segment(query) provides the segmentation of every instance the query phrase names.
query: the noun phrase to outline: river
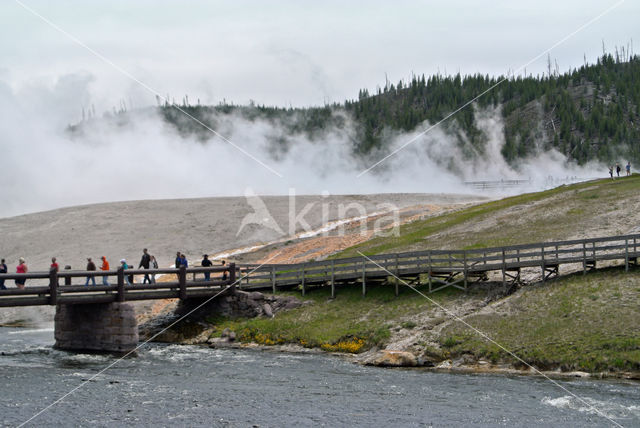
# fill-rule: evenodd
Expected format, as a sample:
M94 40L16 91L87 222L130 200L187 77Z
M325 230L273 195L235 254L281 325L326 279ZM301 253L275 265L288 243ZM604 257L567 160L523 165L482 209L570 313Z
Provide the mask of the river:
M138 357L122 360L31 421L27 426L253 426L488 426L611 426L615 425L546 379L520 376L451 374L407 369L387 369L359 366L340 358L314 354L290 354L253 350L211 349L207 347L151 344L140 350ZM19 425L114 361L116 357L105 355L77 354L53 350L53 327L35 329L17 328L0 328L0 423L4 426ZM557 381L622 426L640 426L640 383L573 379Z

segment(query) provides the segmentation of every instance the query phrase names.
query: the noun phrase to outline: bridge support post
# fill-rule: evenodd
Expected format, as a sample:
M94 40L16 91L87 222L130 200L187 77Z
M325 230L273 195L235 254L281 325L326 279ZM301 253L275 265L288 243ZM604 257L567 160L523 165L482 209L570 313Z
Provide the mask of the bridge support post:
M506 258L505 251L503 248L502 253L502 278L503 288L503 292L505 292L507 291L506 280Z
M117 301L120 302L124 302L125 300L125 293L124 270L123 266L120 266L117 271Z
M186 282L186 269L184 265L181 265L179 269L178 275L179 285L179 298L184 301L187 297Z
M432 291L432 279L431 275L432 269L432 263L431 250L429 250L428 257L428 267L429 265L428 274L428 281L429 293L433 292Z
M275 266L272 266L271 271L271 276L272 290L272 294L276 295L276 275Z
M467 258L467 254L466 250L464 250L463 255L463 270L464 280L463 280L465 292L467 290L468 282L468 277Z
M625 271L628 271L629 269L629 244L628 239L625 239Z
M229 282L230 288L232 292L235 292L236 288L236 283L240 281L242 279L237 279L237 271L236 264L232 262L229 266Z
M395 257L395 297L399 296L399 256L396 252Z
M49 278L50 282L49 285L50 293L49 304L52 305L56 305L57 303L57 297L58 293L57 289L58 285L58 274L56 269L55 268L51 268L50 270L50 274Z
M545 282L546 271L545 260L544 246L542 246L541 249L541 260L542 280L543 285Z
M363 257L362 262L362 297L365 297L367 294L367 261Z
M335 299L336 296L335 291L335 262L333 259L331 262L331 298L334 299Z
M138 344L138 327L133 306L128 303L112 302L114 303L86 304L61 304L56 307L54 334L56 341L54 347L58 349L77 351L90 351L124 353L134 350Z

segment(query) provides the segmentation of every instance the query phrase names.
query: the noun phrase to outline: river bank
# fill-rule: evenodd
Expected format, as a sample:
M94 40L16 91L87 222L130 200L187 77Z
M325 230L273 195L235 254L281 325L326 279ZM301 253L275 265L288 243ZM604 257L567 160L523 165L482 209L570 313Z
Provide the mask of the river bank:
M619 364L624 353L621 349L609 349L601 343L587 343L601 337L601 330L587 335L582 329L555 339L573 345L573 351L566 352L561 360L557 351L549 350L545 356L541 353L536 361L530 361L528 355L540 351L525 340L526 335L514 345L499 334L499 329L489 327L486 322L482 330L495 339L495 346L504 346L503 352L487 353L487 341L476 335L461 336L459 330L460 320L477 326L476 317L496 317L501 323L505 312L514 311L528 298L528 290L518 290L510 296L493 295L491 302L486 302L486 291L477 287L469 290L472 297L462 295L434 296L438 303L457 309L447 316L433 304L426 312L418 297L405 292L398 298L414 310L413 316L406 311L401 319L384 319L385 314L381 307L380 295L371 297L375 302L368 304L366 310L352 312L348 317L351 321L339 323L335 312L342 312L352 299L347 289L334 301L313 296L298 308L280 312L271 317L228 319L219 316L190 319L162 334L156 341L178 344L207 346L226 349L256 349L274 352L315 354L324 353L341 357L358 364L385 367L408 367L439 372L462 373L489 373L507 375L545 376L557 378L584 378L640 380L640 370L634 369L635 360L631 357L623 364ZM363 318L364 313L377 312L377 318L368 324ZM326 310L328 305L334 308L326 313L326 318L318 315ZM588 359L581 358L575 352L586 353ZM345 332L345 325L351 324L351 332ZM575 343L576 337L583 337L583 343ZM524 358L531 366L526 366L519 358ZM291 319L301 319L300 323L291 323ZM461 341L452 344L452 336ZM563 288L562 283L549 286ZM633 274L636 280L640 276L639 272ZM376 290L381 294L390 290ZM630 342L628 346L635 347L635 342ZM391 308L388 316L397 309ZM613 360L611 355L617 356L618 360ZM543 340L540 347L546 348ZM336 301L344 298L344 303Z
M354 286L341 289L336 299L331 299L325 290L319 289L310 293L292 309L261 313L255 318L248 314L229 314L207 308L154 339L163 342L241 349L254 348L290 352L323 352L350 355L349 360L360 364L390 367L418 367L441 371L537 375L541 373L558 377L581 377L639 379L636 325L626 320L637 316L632 302L637 302L640 285L640 269L625 273L621 268L612 267L586 276L572 275L542 284L525 286L509 294L504 294L500 283L475 284L466 291L448 290L432 294L429 301L408 288L403 288L396 299L391 287L372 287L365 299ZM614 305L617 312L615 317L608 313L610 306L588 306L584 312L572 314L580 321L558 325L568 312L567 301L578 307L595 299ZM247 306L252 309L262 307L264 299L296 300L296 292L276 296L239 292L244 295L253 295L260 303ZM608 279L624 285L618 288L603 289L598 284ZM467 329L472 325L492 338L492 342ZM167 318L164 325L170 324L176 318ZM524 360L536 369L526 366Z
M554 369L547 369L541 370L534 367L521 368L507 362L495 363L481 358L476 360L472 355L467 355L453 359L446 359L434 365L427 364L416 355L402 351L381 351L377 348L358 354L343 352L332 352L317 348L306 347L298 344L280 344L265 345L252 342L241 342L225 340L210 336L216 329L205 330L200 337L193 338L179 338L174 336L168 341L166 336L157 343L177 344L187 346L201 346L216 349L249 350L286 354L327 355L345 360L354 364L390 368L407 368L437 373L468 374L495 374L499 375L544 377L554 379L620 379L634 381L640 381L640 371L630 372L617 372L607 371L603 372L563 371L559 366ZM396 354L396 357L388 358L385 354Z

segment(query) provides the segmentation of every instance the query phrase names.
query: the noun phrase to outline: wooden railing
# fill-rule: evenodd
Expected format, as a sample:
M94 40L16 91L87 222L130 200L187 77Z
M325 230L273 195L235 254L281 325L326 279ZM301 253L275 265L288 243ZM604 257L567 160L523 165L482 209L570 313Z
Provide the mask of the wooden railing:
M530 178L526 180L504 180L482 181L467 181L463 183L467 186L471 186L478 189L486 189L505 188L518 187L531 184Z
M25 288L10 288L0 291L0 307L14 306L55 305L59 303L71 304L82 303L103 303L153 299L206 297L218 292L220 288L232 285L236 282L237 267L233 263L223 267L207 267L156 269L129 269L125 270L121 267L114 271L77 271L65 270L57 272L53 269L49 272L31 272L24 274L1 274L0 278L7 280L23 279L27 282ZM136 275L155 275L175 276L176 280L142 284L138 283L129 285L125 276ZM96 280L96 285L86 286L72 283L74 278L85 279L90 276ZM218 277L205 281L204 276L205 272ZM104 276L108 279L109 285L100 284ZM49 285L29 284L32 282L45 282ZM226 272L226 279L221 278ZM188 280L190 275L193 280Z
M596 267L597 262L617 260L624 262L626 269L637 262L639 254L640 234L607 237L461 250L429 250L357 257L284 265L280 264L268 265L238 264L242 288L270 289L274 292L279 288L301 286L303 295L307 287L329 285L335 297L335 283L359 282L365 295L367 282L384 281L394 283L397 292L399 282L398 278L407 279L414 283L422 281L429 282L429 292L451 286L465 289L469 280L486 280L490 271L502 273L502 281L505 286L521 280L520 271L527 268L539 268L542 282L558 274L561 265L573 265L585 273Z
M362 286L362 294L366 296L367 284L379 282L393 284L397 295L401 281L413 284L428 283L430 293L446 287L466 289L469 281L487 281L491 272L500 275L504 286L521 281L521 269L539 269L542 282L558 275L561 265L573 265L575 270L587 271L596 268L597 263L603 261L622 261L627 271L631 264L636 264L639 256L640 234L497 247L456 250L429 250L348 258L293 264L231 264L227 267L175 269L145 269L103 272L69 271L20 274L3 274L0 278L11 279L19 278L48 280L48 286L28 286L22 290L14 288L0 291L0 306L53 305L60 303L104 302L172 298L182 299L213 295L219 288L236 283L237 288L249 290L270 290L274 293L279 290L299 287L304 295L309 287L331 286L331 295L335 298L336 284L357 284ZM176 275L176 281L148 284L125 285L124 275ZM72 278L84 278L88 276L116 278L116 284L107 286L57 285L62 281L70 284ZM205 272L216 273L228 272L228 279L195 280L195 276ZM193 275L193 280L187 281L188 275Z

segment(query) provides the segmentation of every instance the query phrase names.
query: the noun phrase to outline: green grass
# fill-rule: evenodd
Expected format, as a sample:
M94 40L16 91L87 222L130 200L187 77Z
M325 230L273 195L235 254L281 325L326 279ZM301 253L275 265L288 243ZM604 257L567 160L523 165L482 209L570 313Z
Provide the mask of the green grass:
M500 313L472 316L464 320L481 331L528 363L543 369L561 368L565 370L582 370L591 372L625 370L640 371L640 268L627 273L622 268L610 268L583 276L577 274L530 289L516 297L510 303L512 309L505 315ZM449 357L470 354L496 362L503 361L521 365L519 361L495 344L481 337L463 324L456 322L441 331L438 341L448 352Z
M562 239L586 227L592 227L590 221L594 216L615 211L617 203L635 196L640 189L640 174L613 180L605 179L559 187L541 192L520 195L480 204L453 212L414 222L401 226L399 236L377 237L337 253L331 258L337 258L357 256L359 252L369 255L421 249L468 249L492 246L511 245L558 239ZM479 230L468 230L471 226L487 222L487 227Z
M402 288L399 296L395 297L393 286L376 286L367 288L367 296L363 298L359 287L338 288L336 299L330 299L330 291L325 288L310 291L305 298L314 303L300 308L278 313L273 319L264 318L242 319L211 319L216 326L215 336L219 335L226 327L236 332L240 341L255 342L268 345L290 343L298 344L308 347L321 347L358 339L363 340L362 347L355 352L363 351L375 345L382 345L390 336L391 329L400 328L413 328L417 326L413 321L401 321L397 319L399 314L405 316L430 310L432 304L407 288ZM456 289L447 289L430 295L435 300L442 304L460 296L462 292Z
M416 327L417 327L417 323L412 321L405 321L401 323L400 326L405 329L412 329Z

